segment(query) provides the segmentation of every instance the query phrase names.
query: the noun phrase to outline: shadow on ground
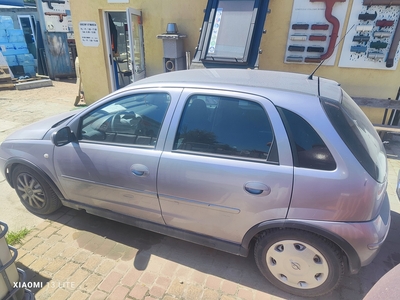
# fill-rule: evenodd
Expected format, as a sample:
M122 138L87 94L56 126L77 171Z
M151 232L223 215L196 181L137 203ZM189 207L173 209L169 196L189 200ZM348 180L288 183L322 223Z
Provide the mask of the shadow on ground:
M219 277L256 290L270 294L283 299L304 299L281 291L269 283L258 270L251 251L247 258L237 256L155 233L99 217L87 213L66 208L62 208L60 212L47 217L56 223L63 219L62 223L76 230L73 234L73 238L81 248L85 249L114 260L132 261L133 266L138 270L145 270L152 256L159 257L213 276ZM362 299L379 279L400 262L399 232L400 224L400 214L391 211L392 223L387 239L378 255L370 265L362 268L359 274L345 276L340 286L336 290L320 299L337 300L353 300ZM69 216L69 220L65 223L65 216Z

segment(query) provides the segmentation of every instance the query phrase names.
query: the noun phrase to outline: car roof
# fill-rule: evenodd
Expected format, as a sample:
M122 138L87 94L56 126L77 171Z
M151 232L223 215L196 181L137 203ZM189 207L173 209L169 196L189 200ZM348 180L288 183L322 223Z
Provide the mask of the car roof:
M314 76L313 79L309 79L309 75L304 74L284 72L260 70L242 69L233 69L228 68L224 69L197 69L169 72L148 77L139 81L129 86L134 87L141 85L146 85L162 87L171 86L198 88L220 88L232 90L236 90L240 87L245 90L248 88L255 88L279 90L285 91L325 97L337 100L341 99L342 92L339 84L334 81Z

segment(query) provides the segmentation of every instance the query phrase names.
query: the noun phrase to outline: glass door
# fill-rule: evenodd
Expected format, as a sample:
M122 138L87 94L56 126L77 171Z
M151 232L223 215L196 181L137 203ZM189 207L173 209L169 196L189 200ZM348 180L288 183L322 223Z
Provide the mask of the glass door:
M145 78L145 65L144 52L143 29L142 22L141 11L132 8L128 8L127 11L128 27L129 37L129 41L128 62L133 74L132 79L133 82Z

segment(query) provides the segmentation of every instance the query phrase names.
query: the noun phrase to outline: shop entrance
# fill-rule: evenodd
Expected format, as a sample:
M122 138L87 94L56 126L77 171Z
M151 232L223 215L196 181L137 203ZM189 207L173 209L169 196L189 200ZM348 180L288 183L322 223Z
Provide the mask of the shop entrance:
M107 49L109 58L110 68L110 75L113 91L128 85L129 84L145 77L144 45L143 36L143 30L141 18L141 11L130 8L125 12L105 12L106 34Z

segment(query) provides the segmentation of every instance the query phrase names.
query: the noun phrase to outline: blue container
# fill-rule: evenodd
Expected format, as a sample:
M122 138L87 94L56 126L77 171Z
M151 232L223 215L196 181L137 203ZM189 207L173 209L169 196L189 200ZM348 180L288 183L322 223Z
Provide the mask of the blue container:
M14 24L12 18L9 16L0 16L0 28L5 29L12 29L14 28Z
M9 55L15 55L15 48L13 43L5 43L0 45L0 50L4 56Z
M15 55L22 54L28 54L29 52L28 47L27 49L27 44L25 43L13 43L15 49L15 53L14 53Z
M25 42L25 38L24 35L23 30L17 29L7 29L8 41L11 43L21 43Z
M36 75L36 69L34 64L24 64L21 66L23 66L25 74L31 76L31 77L35 77Z
M8 66L12 67L10 66L15 66L19 65L19 63L17 59L16 55L8 55L4 56L4 57L8 65Z
M20 54L16 55L18 61L20 65L25 64L35 64L34 58L32 54L28 53L29 54Z

